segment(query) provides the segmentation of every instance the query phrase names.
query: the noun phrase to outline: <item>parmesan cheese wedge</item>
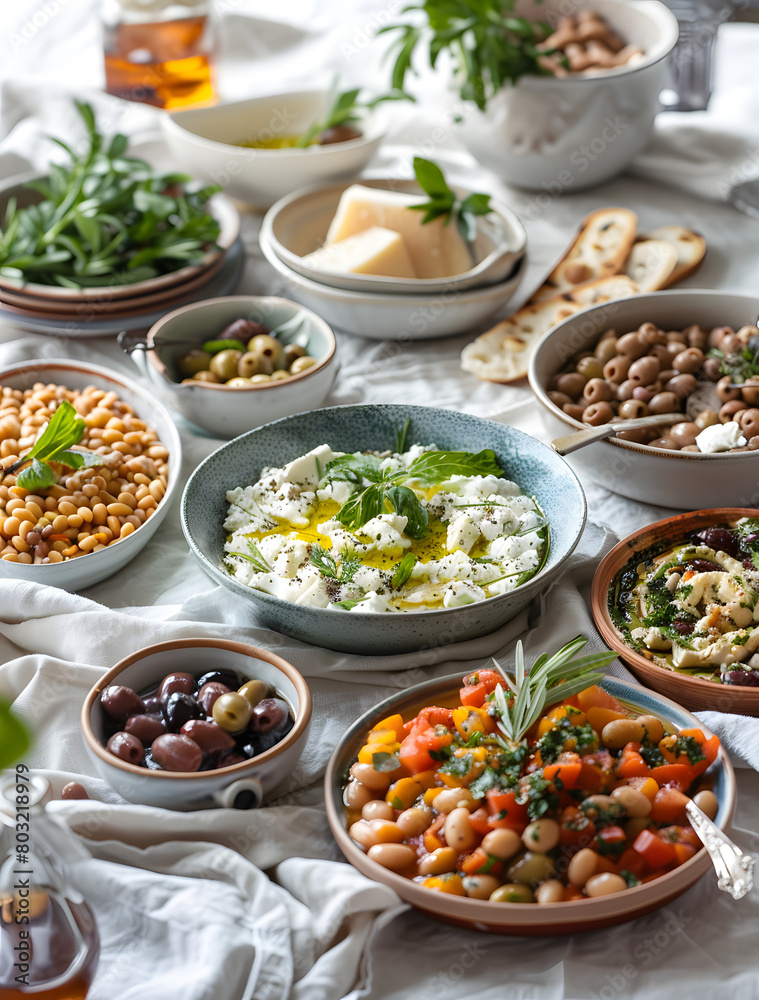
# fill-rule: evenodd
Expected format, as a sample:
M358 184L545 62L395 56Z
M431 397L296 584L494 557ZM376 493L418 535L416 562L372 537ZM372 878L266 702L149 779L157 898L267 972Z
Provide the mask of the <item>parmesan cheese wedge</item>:
M303 260L317 269L331 273L352 273L404 278L418 278L401 233L378 226L373 227L334 243L328 244L305 256Z
M443 278L469 270L473 265L472 257L465 241L452 223L446 226L442 217L422 225L424 213L409 208L424 201L426 196L353 185L343 192L327 234L326 244L336 244L374 227L380 227L398 232L403 239L417 278Z

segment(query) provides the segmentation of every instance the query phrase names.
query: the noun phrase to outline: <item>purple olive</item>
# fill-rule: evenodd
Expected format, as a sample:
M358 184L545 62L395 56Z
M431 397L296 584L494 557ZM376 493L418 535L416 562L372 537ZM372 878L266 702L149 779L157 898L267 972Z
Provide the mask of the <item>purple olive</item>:
M174 733L167 733L158 737L151 745L152 760L166 770L180 772L192 772L198 770L202 762L203 754L201 748L192 740L186 736Z
M203 710L199 703L192 695L181 692L174 692L169 695L163 706L163 717L168 729L178 732L185 723L192 719L202 718Z
M162 710L162 700L155 694L147 697L143 696L143 699L145 707L145 712L148 714L161 714Z
M142 764L144 755L144 748L142 742L135 736L125 732L119 732L111 736L106 746L110 752L119 758L131 764Z
M251 712L249 728L256 733L265 733L276 729L283 724L289 716L289 706L283 700L276 698L266 698L259 702Z
M213 721L193 719L181 726L181 734L193 740L205 753L212 753L223 750L229 750L235 747L235 742L233 738Z
M100 697L100 701L103 709L110 717L118 721L122 721L132 715L143 713L145 709L144 703L134 690L122 685L110 685L103 690Z
M124 728L126 732L137 737L144 745L149 745L160 735L166 732L166 727L160 715L154 714L142 714L132 716L127 720Z
M755 671L750 671L736 670L727 672L723 677L723 684L738 685L753 687L759 687L759 672Z
M205 672L197 681L198 689L209 683L219 683L226 686L230 690L236 690L240 686L241 680L239 674L235 671L224 669L216 669Z
M228 751L223 751L218 758L215 766L220 768L229 766L246 761L248 759L236 750L230 750Z
M696 559L687 560L687 564L688 568L696 572L707 572L722 571L722 567L710 561L696 558Z
M205 713L208 717L212 717L213 707L217 699L223 694L231 692L231 688L220 682L216 681L212 681L202 685L199 692L198 700Z
M712 527L696 533L696 537L706 545L717 551L722 551L733 556L737 555L739 547L739 539L736 534L728 529L724 528Z
M157 695L163 702L173 693L178 692L188 694L192 694L196 691L196 686L194 677L188 673L174 672L164 677L158 689Z
M695 622L681 621L675 621L673 624L674 629L681 635L687 635L692 633L695 626Z

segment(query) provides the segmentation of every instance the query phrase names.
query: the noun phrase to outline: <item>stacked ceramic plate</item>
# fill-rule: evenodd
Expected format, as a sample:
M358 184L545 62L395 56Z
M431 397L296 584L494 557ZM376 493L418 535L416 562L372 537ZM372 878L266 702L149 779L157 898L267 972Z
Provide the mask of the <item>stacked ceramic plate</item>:
M208 203L208 211L219 221L220 229L217 245L207 252L200 263L132 284L119 283L117 273L111 285L79 289L25 282L0 275L0 317L31 332L76 338L113 335L124 329L130 330L147 329L168 311L201 299L231 293L237 285L244 262L244 251L239 237L240 223L239 214L232 201L218 193ZM14 196L22 208L38 199L36 193L23 185L32 179L30 174L0 192L0 218L4 213L6 204Z
M472 268L444 278L404 278L352 273L335 273L320 269L306 256L323 245L347 183L338 184L299 191L276 202L264 218L259 239L263 254L286 283L290 295L325 318L332 326L373 339L427 339L471 331L507 303L517 288L524 272L526 234L518 218L504 205L491 198L491 213L479 220L477 237L471 246ZM422 201L426 196L414 182L391 179L361 179L359 183L366 187L419 194ZM454 189L460 198L471 192Z

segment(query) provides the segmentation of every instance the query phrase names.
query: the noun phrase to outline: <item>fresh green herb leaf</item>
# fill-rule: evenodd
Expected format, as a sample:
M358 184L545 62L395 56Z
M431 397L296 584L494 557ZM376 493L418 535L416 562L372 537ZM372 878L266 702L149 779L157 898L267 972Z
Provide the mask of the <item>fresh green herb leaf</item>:
M457 757L453 756L444 764L439 769L439 771L455 777L464 777L470 773L474 765L474 760L472 754L466 753Z
M356 491L335 515L337 520L350 530L358 530L374 518L385 512L385 491L384 484L376 483L362 490Z
M695 765L706 758L699 743L691 736L684 737L679 735L674 742L671 748L672 753L676 756L683 755L687 756L690 764Z
M399 562L392 578L392 585L394 589L398 590L403 587L410 577L412 571L418 560L417 556L409 552L404 555L400 562Z
M332 128L342 125L349 125L360 120L362 113L386 101L403 100L414 100L409 95L399 90L394 90L390 93L376 97L368 101L359 101L360 87L334 94L325 114L310 125L298 138L295 144L296 148L306 148L316 140L320 134Z
M103 457L92 452L70 450L72 446L80 441L86 431L86 423L69 401L64 400L58 406L44 430L29 452L6 470L6 474L13 473L30 461L30 466L18 474L16 482L22 488L32 491L50 486L57 482L58 477L49 463L57 463L69 468L78 469L85 465L92 466L102 465Z
M401 454L405 453L412 419L408 418L405 422L396 432L395 454Z
M339 566L337 560L320 545L316 544L311 546L310 560L323 576L336 581L342 585L350 583L361 566L361 559L352 552L346 551L340 555Z
M626 869L620 871L620 875L626 882L629 889L642 884L640 879L628 870Z
M339 608L348 611L350 611L365 600L365 598L360 599L348 599L341 601L332 603L330 607Z
M369 454L363 455L355 455L351 454L340 456L330 461L325 468L321 482L328 482L334 480L341 480L349 482L355 485L362 485L379 482L382 478L381 462L377 457Z
M488 214L493 210L490 206L490 196L483 193L473 193L460 201L447 183L441 170L434 162L415 156L413 163L416 178L419 185L429 197L429 201L410 206L411 209L425 212L422 224L426 224L438 218L444 218L444 226L454 219L463 239L469 243L473 243L477 235L477 218Z
M407 524L404 530L409 537L416 539L424 537L428 531L428 517L427 512L413 491L408 486L394 485L386 489L385 496L398 514L407 518Z
M263 556L257 546L252 539L247 538L246 543L249 550L249 554L241 552L231 552L230 554L244 559L253 564L257 572L264 573L272 573L273 569Z
M477 453L436 451L426 452L416 458L402 475L406 479L418 481L426 485L432 485L448 480L454 475L467 476L500 476L503 471L497 460L494 452L488 448Z
M391 772L401 767L401 763L396 755L388 752L377 752L372 755L372 765L375 771L382 773Z
M224 350L238 350L243 352L247 352L247 345L236 339L224 339L220 340L210 340L203 343L202 349L208 353L214 355Z

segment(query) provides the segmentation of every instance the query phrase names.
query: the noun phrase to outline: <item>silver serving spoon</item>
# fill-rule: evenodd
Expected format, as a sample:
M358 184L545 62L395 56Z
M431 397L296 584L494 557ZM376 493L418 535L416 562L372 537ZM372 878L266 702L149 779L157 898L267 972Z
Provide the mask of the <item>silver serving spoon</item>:
M698 835L710 857L718 877L718 889L729 893L736 901L746 895L753 888L754 859L739 848L691 799L686 805L685 810L695 831Z
M581 430L559 437L551 442L551 447L560 455L564 456L588 445L615 435L619 431L636 429L660 425L674 424L686 420L684 413L671 413L667 414L657 414L621 421L613 421Z

